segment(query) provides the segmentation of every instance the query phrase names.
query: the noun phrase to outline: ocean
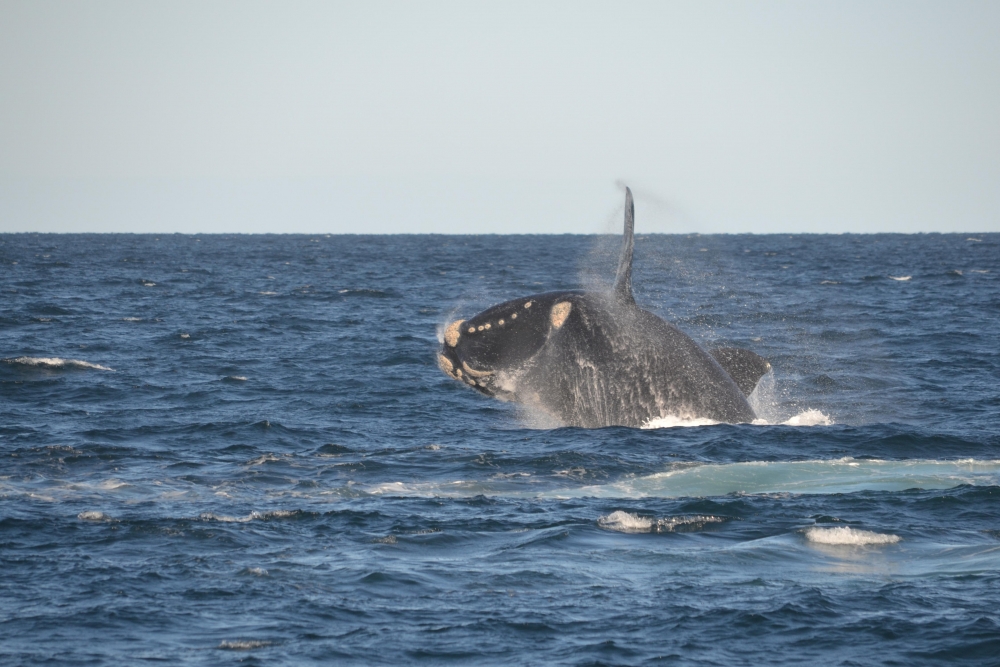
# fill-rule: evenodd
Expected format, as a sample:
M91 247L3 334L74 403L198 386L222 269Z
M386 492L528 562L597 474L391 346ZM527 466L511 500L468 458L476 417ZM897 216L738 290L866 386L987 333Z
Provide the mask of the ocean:
M0 662L4 665L115 665L154 662L183 665L434 664L507 665L1000 665L1000 234L920 235L638 235L633 280L636 300L704 344L751 348L773 365L751 398L756 424L707 424L665 419L642 428L543 428L519 406L488 399L443 375L434 359L444 323L501 301L542 291L598 286L612 277L619 239L613 236L1 235L0 241Z

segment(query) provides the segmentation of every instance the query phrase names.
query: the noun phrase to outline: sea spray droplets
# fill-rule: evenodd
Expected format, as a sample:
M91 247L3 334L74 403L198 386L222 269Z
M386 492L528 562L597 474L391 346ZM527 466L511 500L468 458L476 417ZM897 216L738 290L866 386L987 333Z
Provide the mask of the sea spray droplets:
M842 526L844 527L820 528L816 527L806 530L806 540L819 544L832 545L848 545L852 546L893 544L902 540L899 536L891 534L883 534Z

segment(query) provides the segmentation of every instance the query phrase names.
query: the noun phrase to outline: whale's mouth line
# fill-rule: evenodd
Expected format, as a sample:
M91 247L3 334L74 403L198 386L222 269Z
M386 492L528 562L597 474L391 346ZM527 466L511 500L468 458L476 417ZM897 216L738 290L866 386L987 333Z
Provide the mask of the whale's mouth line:
M497 371L490 371L480 370L474 369L469 366L467 362L463 361L462 360L461 365L462 369L468 374L474 377L479 378L488 377L495 374Z
M491 396L495 393L492 386L492 381L498 371L492 370L480 370L469 366L467 362L460 359L455 349L446 345L439 349L438 358L438 363L441 369L452 379L465 383L481 392Z

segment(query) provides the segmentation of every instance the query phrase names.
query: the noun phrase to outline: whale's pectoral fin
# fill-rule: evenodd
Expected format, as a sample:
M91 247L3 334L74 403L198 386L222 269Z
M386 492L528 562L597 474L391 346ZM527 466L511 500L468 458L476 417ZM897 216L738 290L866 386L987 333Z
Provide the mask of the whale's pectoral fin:
M752 351L738 348L718 348L709 351L723 369L730 375L744 395L749 396L756 387L761 377L771 369L770 363Z
M614 287L615 294L619 301L626 304L634 304L635 302L632 292L631 275L634 240L634 211L633 198L630 189L626 187L626 196L624 216L624 231L623 242Z

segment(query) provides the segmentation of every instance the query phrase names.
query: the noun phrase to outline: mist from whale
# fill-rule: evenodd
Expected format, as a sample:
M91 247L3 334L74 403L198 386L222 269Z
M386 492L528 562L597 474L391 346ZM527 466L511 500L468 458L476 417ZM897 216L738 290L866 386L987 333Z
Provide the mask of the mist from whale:
M529 295L496 305L466 320L456 320L446 325L437 363L446 374L486 395L537 409L562 425L592 428L615 426L639 427L658 418L701 419L731 423L752 422L756 416L747 399L771 364L749 350L725 348L706 351L680 329L636 305L631 284L634 237L634 207L631 191L626 188L623 242L613 289L607 292L561 291Z

